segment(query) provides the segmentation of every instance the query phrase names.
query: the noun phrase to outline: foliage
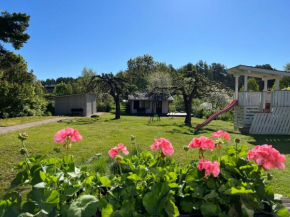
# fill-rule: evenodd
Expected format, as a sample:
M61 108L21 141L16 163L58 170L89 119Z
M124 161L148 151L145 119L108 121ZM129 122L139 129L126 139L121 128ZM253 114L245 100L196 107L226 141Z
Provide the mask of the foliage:
M193 64L189 63L188 64L179 69L176 73L173 74L173 83L174 85L173 89L177 92L175 93L182 95L185 108L186 115L185 122L187 124L191 124L191 117L192 103L193 99L198 98L205 97L209 95L211 93L215 92L220 89L223 89L224 87L222 84L217 82L211 81L202 74L197 71L195 66Z
M213 151L212 160L218 162L220 169L215 176L209 174L205 176L205 171L198 166L198 161L194 160L189 164L182 166L170 157L163 154L161 150L154 153L146 151L135 155L128 155L117 159L119 164L126 165L129 169L120 174L106 176L92 171L87 166L77 167L72 156L68 155L62 158L47 158L43 156L25 156L26 160L18 164L15 169L20 171L11 183L9 191L0 202L0 216L41 216L45 215L56 216L60 214L65 217L72 216L92 216L98 213L104 216L151 216L155 215L162 216L178 216L183 213L198 214L205 216L252 216L255 210L264 211L267 206L271 214L275 216L289 216L288 212L282 204L280 199L275 196L269 181L271 175L260 166L247 159L247 146L238 145L239 140L235 139L236 144L227 146L225 155L220 156L218 151ZM25 199L16 190L20 186L30 189ZM224 142L217 138L215 144L217 150ZM205 151L200 149L202 159ZM190 149L184 149L187 156ZM203 141L213 141L208 139Z
M54 89L53 93L58 96L64 95L68 95L73 93L72 87L70 83L67 84L62 82L62 83L57 84L55 88Z
M10 14L9 12L5 11L1 12L0 19L0 40L6 43L11 43L14 48L15 49L19 50L27 41L30 37L27 33L23 33L28 29L29 25L30 16L29 16L24 13L16 13ZM0 44L0 55L3 55L6 51L3 46L3 45Z
M102 89L103 93L107 93L111 95L113 97L115 104L116 108L115 115L115 119L120 119L121 114L120 105L120 97L132 92L133 88L124 77L122 72L116 75L114 75L111 73L109 74L96 75L91 78L90 86L93 90L94 89L98 86Z
M259 86L255 79L256 78L249 78L247 82L247 88L248 90L246 91L259 91ZM240 89L240 91L244 91L244 87L243 85Z
M231 97L229 95L228 91L223 90L219 90L214 92L213 92L208 95L205 99L207 102L211 103L214 109L219 109L223 108L230 103L231 99Z
M27 72L27 65L25 61L22 56L13 54L12 52L6 52L5 54L0 56L0 83L1 81L0 90L0 118L9 116L10 117L28 116L39 115L44 115L46 108L46 101L44 98L44 91L42 86L40 82L36 80L36 79L32 72Z

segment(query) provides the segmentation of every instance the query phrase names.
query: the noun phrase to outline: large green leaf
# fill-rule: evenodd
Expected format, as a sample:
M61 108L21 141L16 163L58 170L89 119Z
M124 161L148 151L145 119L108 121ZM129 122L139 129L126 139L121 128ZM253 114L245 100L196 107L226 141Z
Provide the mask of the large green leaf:
M111 187L111 180L105 176L101 177L99 177L99 179L103 186L107 187Z
M106 207L103 207L101 211L102 217L110 217L113 212L113 206L109 203L107 203Z
M168 217L177 217L179 216L179 212L177 207L173 201L171 200L169 200L166 204L165 208L166 214L167 212Z
M209 203L203 203L200 208L203 216L207 217L208 216L217 216L219 214L220 210L219 206L217 204Z
M52 210L56 207L59 202L59 195L58 191L45 188L33 188L33 190L29 193L27 197L36 202L39 206L39 208L43 210L48 213L52 212Z
M99 206L99 202L97 198L91 195L82 195L70 205L67 211L67 216L72 217L86 217L93 216L97 211Z
M24 171L19 172L16 176L12 181L10 186L10 190L12 188L14 188L20 185L26 183L24 182L28 181L28 173L25 169Z
M161 212L164 208L171 195L170 188L166 182L162 182L164 183L157 183L152 186L151 191L151 192L146 193L142 201L143 201L143 204L146 210L149 214L156 215L160 214Z

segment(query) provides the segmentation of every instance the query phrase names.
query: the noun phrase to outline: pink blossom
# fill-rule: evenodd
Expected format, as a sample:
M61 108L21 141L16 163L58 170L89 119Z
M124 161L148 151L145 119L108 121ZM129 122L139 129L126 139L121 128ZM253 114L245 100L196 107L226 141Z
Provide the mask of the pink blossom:
M118 146L111 148L108 153L111 158L115 158L120 151L122 152L126 155L130 154L129 153L129 152L126 147L123 143L119 143Z
M153 144L149 147L151 147L151 150L157 150L161 148L163 153L165 156L169 155L173 155L174 151L172 144L166 139L165 138L161 138L159 139L155 139Z
M200 148L204 150L209 149L214 150L215 148L215 146L214 141L206 137L202 136L199 138L195 138L189 143L188 148Z
M126 147L123 143L119 143L117 149L118 147L118 151L122 151L126 156L127 154L128 156L129 152Z
M79 133L77 129L73 129L73 128L68 127L65 129L63 129L57 132L54 137L54 142L58 143L62 143L67 139L72 142L74 142L79 141L83 139L81 135Z
M230 136L228 132L220 130L218 130L218 131L213 133L212 138L217 138L222 137L227 140L230 140Z
M108 153L111 158L115 158L119 151L117 147L113 147L115 148L111 148Z
M209 174L213 174L214 177L217 177L218 176L220 172L220 168L218 163L217 161L211 162L213 161L206 160L202 159L204 160L200 160L198 166L198 170L206 169L205 170L205 175L208 176Z
M255 161L257 164L262 166L267 170L271 168L278 168L282 170L286 169L285 168L284 161L285 163L286 159L284 155L280 154L280 152L274 148L272 148L272 145L269 145L266 144L262 145L258 145L254 148L252 150L248 151L248 159L251 161Z

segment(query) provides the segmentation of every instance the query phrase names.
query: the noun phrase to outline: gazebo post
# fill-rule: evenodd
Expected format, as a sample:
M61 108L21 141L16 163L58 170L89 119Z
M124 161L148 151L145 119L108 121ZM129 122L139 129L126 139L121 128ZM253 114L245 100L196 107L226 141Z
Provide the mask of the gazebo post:
M277 78L275 79L276 83L276 90L275 88L276 92L278 90L280 90L280 78Z
M247 86L248 75L244 75L244 90L245 92L248 91Z
M234 99L237 100L238 100L238 87L239 75L234 75L235 79L235 95Z
M267 79L263 79L264 81L264 90L262 91L268 91L268 80Z

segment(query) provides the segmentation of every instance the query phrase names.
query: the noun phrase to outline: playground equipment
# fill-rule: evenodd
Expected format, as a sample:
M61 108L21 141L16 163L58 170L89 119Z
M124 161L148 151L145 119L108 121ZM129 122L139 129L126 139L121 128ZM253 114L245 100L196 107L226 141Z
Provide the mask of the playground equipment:
M290 135L290 91L286 91L280 90L280 79L285 76L290 76L290 73L285 72L283 71L263 69L249 66L239 65L238 66L228 69L227 72L234 75L235 79L235 93L233 102L223 109L210 116L205 122L196 126L197 129L200 129L208 124L219 115L233 108L234 110L234 128L246 133L255 134L267 134ZM247 91L247 81L248 77L254 77L261 78L264 82L264 90L260 92L252 92ZM244 92L238 92L238 83L240 75L244 77ZM276 87L275 91L268 91L268 80L272 80L275 79Z

